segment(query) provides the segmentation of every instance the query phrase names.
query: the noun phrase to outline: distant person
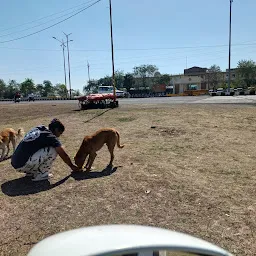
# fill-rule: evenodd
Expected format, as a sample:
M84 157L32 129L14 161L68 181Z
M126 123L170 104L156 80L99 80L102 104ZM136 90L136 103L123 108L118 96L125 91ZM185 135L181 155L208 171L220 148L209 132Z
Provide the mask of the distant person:
M21 97L21 96L20 92L16 92L14 97L15 101Z
M47 180L49 177L49 172L54 161L58 154L66 164L74 171L78 171L80 169L75 165L73 164L70 158L65 151L62 146L58 138L64 132L65 128L63 124L57 119L53 119L50 124L48 128L44 126L39 126L34 128L27 133L16 149L12 157L11 162L12 166L19 172L26 173L27 176L31 176L33 181L38 181Z

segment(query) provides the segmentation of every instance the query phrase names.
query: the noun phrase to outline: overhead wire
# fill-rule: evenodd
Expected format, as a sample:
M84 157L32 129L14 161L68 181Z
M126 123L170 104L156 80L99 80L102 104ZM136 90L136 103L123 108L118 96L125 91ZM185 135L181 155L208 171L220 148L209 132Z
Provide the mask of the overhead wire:
M8 40L2 41L0 41L1 44L4 43L20 40L31 36L42 32L51 28L66 21L67 20L68 20L84 11L90 8L96 4L102 1L103 0L98 0L93 3L77 12L62 20L47 27L39 30L35 32L28 34L24 36Z
M59 14L64 12L69 11L73 9L78 8L78 7L89 3L95 1L93 0L89 0L89 1L81 3L81 4L73 6L73 7L57 12L40 18L38 19L27 22L11 27L0 30L0 32L2 32L14 29L26 25L40 21Z
M34 28L36 28L52 22L56 20L58 20L69 15L74 13L78 11L78 10L82 10L84 8L79 8L79 9L65 14L55 18L47 21L43 23L38 24L32 27L31 27L21 30L14 32L8 34L0 35L0 38L9 36L14 34L18 34L25 31L30 30Z
M49 72L62 71L62 68L58 69L52 69L52 67L46 66L42 67L39 67L31 69L25 69L13 70L12 72L4 73L0 74L2 75L6 75L14 73L14 74L21 73L29 73L33 73L39 70L45 69L45 70L49 69ZM226 52L222 50L223 51L214 52L210 52L191 55L190 55L189 59L192 60L196 58L201 58L201 56L207 56L218 53L221 54L220 56L208 59L197 61L197 63L200 63L207 62L210 60L221 59L227 57L222 55L224 52L226 56ZM147 62L150 62L154 63L158 61L159 60L165 59L169 59L170 60L169 64L165 65L156 65L159 67L166 66L170 66L171 68L171 62L174 61L181 60L186 58L186 56L181 56L173 58L172 56L166 58L162 58L148 59ZM106 68L101 66L108 64L112 62L110 61L108 62L95 62L97 63L90 62L92 70L95 69L104 69ZM73 70L83 69L87 66L85 60L84 63L83 62L78 62L74 64L71 68ZM116 61L116 63L117 69L120 65L125 64L134 63L134 60L131 60L127 61ZM236 55L240 53L234 51L233 55ZM144 62L146 60L139 60ZM83 64L79 65L75 65L78 64L83 63ZM251 53L256 51L251 51L253 52L248 52Z

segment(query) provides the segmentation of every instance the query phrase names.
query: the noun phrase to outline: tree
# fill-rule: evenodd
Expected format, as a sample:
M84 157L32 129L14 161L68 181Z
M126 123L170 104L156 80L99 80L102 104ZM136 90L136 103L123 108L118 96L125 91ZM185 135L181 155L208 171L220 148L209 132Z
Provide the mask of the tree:
M238 63L237 69L238 79L239 79L245 83L247 87L248 87L254 84L255 83L256 69L256 64L254 61L250 60L240 60Z
M80 96L81 94L79 90L77 90L71 89L71 91L72 97L76 96Z
M43 95L41 96L46 97L47 97L48 94L53 93L54 93L54 88L51 82L52 81L46 80L43 81L44 88Z
M68 96L68 92L66 86L63 84L56 84L56 86L54 88L58 95L62 97L63 97L63 98Z
M107 75L108 76L103 77L105 78L100 78L98 81L98 85L109 86L113 85L112 84L112 77Z
M116 70L118 71L115 71L115 85L117 89L118 87L118 89L123 87L124 79L124 72L120 70ZM101 78L98 80L98 84L104 86L111 86L113 85L112 76L107 75L103 78Z
M32 79L28 78L26 78L25 81L20 84L20 89L21 93L25 95L26 97L29 94L34 92L35 91L35 87L34 82Z
M88 80L87 86L86 84L83 88L83 92L86 94L89 93L93 92L91 93L96 93L98 88L98 81L96 80L90 80L89 82Z
M134 74L134 76L142 79L142 86L146 88L148 86L146 82L146 78L149 77L153 77L156 71L157 73L158 69L155 65L142 65L133 68Z
M3 98L4 96L5 91L6 89L6 85L4 81L5 80L0 79L0 98Z
M135 83L135 81L133 75L131 73L127 73L124 77L123 87L127 89L128 92L130 92L130 89L133 88L133 87Z
M121 89L119 88L123 88L124 84L124 72L119 70L115 71L115 84L116 88Z
M44 85L42 84L37 84L36 87L36 92L41 96L45 95L44 94Z
M219 66L217 65L212 65L208 70L207 77L208 83L211 88L216 89L216 88L221 81L222 83L223 78L222 76L222 72Z
M4 94L4 98L12 99L17 91L19 91L19 85L15 80L11 80L8 82L8 86L7 84Z
M169 85L170 83L171 78L169 74L162 74L164 75L160 75L160 76L156 78L156 83L158 84L162 84Z

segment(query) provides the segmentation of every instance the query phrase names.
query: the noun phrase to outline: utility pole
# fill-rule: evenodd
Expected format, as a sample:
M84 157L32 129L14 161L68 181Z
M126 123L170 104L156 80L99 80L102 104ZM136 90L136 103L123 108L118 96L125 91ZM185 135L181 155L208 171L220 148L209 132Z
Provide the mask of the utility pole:
M68 96L67 84L66 79L66 70L65 55L65 47L66 47L63 40L61 41L59 40L55 37L52 38L60 42L61 43L60 47L61 45L63 53L64 67L64 72L65 82L66 92L67 92L66 96Z
M88 61L87 61L88 74L89 84L90 82L90 66Z
M233 0L230 0L230 14L229 29L229 70L228 74L229 72L228 83L228 94L230 94L231 77L231 33L232 17L232 6Z
M116 94L115 77L115 73L114 58L114 54L113 37L112 20L112 7L111 0L109 0L110 17L110 25L111 39L111 43L112 59L112 79L113 89L114 97L116 100Z
M68 37L73 33L67 34L63 32L66 37L67 49L68 55L68 59L69 75L69 95L71 100L72 96L71 81L70 67L70 63L69 48L69 42L73 41L74 40L69 40Z

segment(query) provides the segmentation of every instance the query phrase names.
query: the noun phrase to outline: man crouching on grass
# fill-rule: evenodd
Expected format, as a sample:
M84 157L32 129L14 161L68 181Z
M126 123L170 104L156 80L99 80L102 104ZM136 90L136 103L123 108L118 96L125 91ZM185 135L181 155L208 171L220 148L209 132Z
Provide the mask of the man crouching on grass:
M12 157L11 162L12 166L19 172L26 173L27 176L31 176L33 181L38 181L47 180L49 177L49 172L54 161L58 154L66 164L74 171L79 171L79 168L72 163L70 158L65 151L62 146L58 138L64 132L65 128L63 124L57 119L53 119L49 125L49 128L43 126L39 126L34 128L27 133L16 149Z

